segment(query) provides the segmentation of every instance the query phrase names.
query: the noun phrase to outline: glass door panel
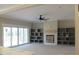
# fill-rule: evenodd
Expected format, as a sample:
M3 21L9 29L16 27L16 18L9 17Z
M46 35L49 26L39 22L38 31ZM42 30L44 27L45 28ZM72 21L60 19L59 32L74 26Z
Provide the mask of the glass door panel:
M28 35L28 29L26 28L24 28L24 43L28 43L29 42L28 37L29 33Z
M30 42L29 41L29 35L28 37L29 33L28 31L30 31L26 28L22 28L12 27L3 27L3 31L4 37L3 36L4 40L3 43L4 47L6 47L15 46L19 44L19 45L22 44Z
M11 28L9 27L3 27L3 39L4 37L3 43L4 47L10 47L11 45Z
M23 44L23 28L19 28L19 44Z
M12 27L12 46L14 46L18 45L18 32L16 31L18 31L16 27Z

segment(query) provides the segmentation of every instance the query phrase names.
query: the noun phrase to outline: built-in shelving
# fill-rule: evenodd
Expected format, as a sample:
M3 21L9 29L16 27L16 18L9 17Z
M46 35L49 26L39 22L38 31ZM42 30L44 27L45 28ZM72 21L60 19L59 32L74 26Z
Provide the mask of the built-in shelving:
M34 28L35 29L31 29L31 37L30 42L33 43L43 43L43 30L42 29Z
M71 45L75 45L75 28L58 28L58 44L62 44Z

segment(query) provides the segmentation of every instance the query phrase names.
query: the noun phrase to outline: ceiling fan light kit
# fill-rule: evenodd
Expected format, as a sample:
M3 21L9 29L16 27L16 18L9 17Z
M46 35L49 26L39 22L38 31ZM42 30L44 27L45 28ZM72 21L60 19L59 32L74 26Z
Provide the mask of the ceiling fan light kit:
M48 20L42 15L40 15L39 18L40 21Z

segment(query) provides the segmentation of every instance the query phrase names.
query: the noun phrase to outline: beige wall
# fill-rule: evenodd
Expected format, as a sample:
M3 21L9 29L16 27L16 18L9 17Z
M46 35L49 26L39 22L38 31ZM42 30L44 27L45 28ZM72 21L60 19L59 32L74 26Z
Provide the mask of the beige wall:
M31 23L30 22L20 21L20 20L9 20L9 19L2 19L2 18L0 18L0 46L4 45L2 43L3 43L3 26L15 26L16 27L17 26L17 27L26 27L30 29L31 28ZM30 31L29 31L29 35L30 35ZM30 37L30 36L29 36ZM30 38L29 38L30 39Z
M0 21L0 46L4 45L3 44L2 41L3 43L2 36L2 25Z
M18 26L20 25L21 26L25 26L29 28L31 28L31 23L29 22L19 20L15 20L5 19L0 18L0 22L3 24L10 24Z
M79 56L79 16L78 7L79 6L75 5L75 50L76 54L78 54Z
M75 21L73 20L59 20L58 23L58 27L61 28L68 28L75 27Z
M32 23L32 26L30 27L35 28L39 28L43 29L43 22L38 22L36 23Z
M48 21L44 22L44 33L57 33L57 29L58 25L57 26L57 21Z

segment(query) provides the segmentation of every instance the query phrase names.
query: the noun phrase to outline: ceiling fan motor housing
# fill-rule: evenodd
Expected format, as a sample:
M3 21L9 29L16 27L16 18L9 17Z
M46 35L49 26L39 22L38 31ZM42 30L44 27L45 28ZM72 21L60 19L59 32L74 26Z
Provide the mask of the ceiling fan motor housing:
M39 20L45 20L45 17L44 17L41 15L40 14Z

